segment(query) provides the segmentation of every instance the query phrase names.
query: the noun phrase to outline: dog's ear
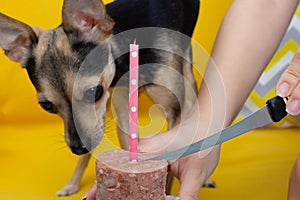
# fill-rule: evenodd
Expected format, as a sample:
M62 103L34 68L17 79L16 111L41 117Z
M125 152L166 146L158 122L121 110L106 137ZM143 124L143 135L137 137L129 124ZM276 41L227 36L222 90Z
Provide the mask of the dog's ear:
M18 62L23 66L25 66L27 60L31 53L33 45L37 43L37 39L38 40L36 35L31 27L19 21L9 17L1 13L0 14L0 46L4 51L7 56L13 61Z
M67 33L75 33L81 40L86 41L100 41L104 40L111 34L113 27L114 23L112 19L107 15L105 7L101 0L65 0L64 2L62 14L63 20L62 24L64 29Z

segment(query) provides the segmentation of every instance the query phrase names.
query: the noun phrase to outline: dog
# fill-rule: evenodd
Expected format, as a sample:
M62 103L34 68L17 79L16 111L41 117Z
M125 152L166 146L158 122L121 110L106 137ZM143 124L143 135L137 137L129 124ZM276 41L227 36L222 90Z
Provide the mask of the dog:
M91 156L90 152L98 145L103 135L107 103L110 96L114 113L115 113L119 140L122 148L128 149L128 86L129 57L128 52L129 45L135 38L140 45L140 64L139 79L141 91L146 93L154 102L162 107L170 129L179 123L184 113L190 112L197 96L197 88L191 65L192 53L190 42L198 16L199 8L199 0L117 0L105 6L101 0L65 0L63 4L62 17L62 23L57 28L49 30L33 27L0 13L0 46L11 60L19 63L27 72L30 79L36 90L39 104L47 112L59 115L64 123L65 142L73 153L81 156L75 171L71 179L64 188L57 193L58 196L66 196L75 193L79 188L81 178ZM93 52L98 54L92 58L97 59L96 63L86 58ZM93 67L92 71L81 69L85 67L89 68L90 63ZM113 88L112 93L109 88Z

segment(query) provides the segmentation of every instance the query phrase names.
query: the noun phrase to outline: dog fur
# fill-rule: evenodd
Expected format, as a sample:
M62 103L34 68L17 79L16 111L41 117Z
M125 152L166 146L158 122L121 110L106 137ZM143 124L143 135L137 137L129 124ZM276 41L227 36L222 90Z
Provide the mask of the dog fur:
M197 20L199 8L199 0L117 0L105 6L101 0L64 0L62 16L62 24L55 29L45 30L34 28L8 16L0 13L0 46L11 60L20 63L27 71L29 77L37 92L38 100L43 109L51 113L57 114L63 119L64 125L65 140L72 152L78 155L82 155L73 176L69 182L57 195L64 196L72 194L78 190L81 177L90 157L89 152L97 146L103 135L107 101L110 96L109 88L114 87L112 97L112 104L118 126L118 135L122 148L128 149L128 87L128 73L129 66L128 53L122 54L135 37L141 46L140 55L140 87L156 104L160 104L163 109L170 128L179 123L182 113L188 113L196 99L197 93L196 85L192 71L190 39L185 40L172 33L176 32L184 34L187 38L191 37ZM92 72L80 71L88 55L97 47L101 66L95 67ZM141 35L129 31L146 27L148 31L154 30L153 34ZM143 48L143 44L147 42L155 46L159 46L164 49ZM161 28L166 31L157 31L152 27ZM122 35L128 30L131 34ZM119 34L121 37L113 37ZM75 82L80 83L75 86Z

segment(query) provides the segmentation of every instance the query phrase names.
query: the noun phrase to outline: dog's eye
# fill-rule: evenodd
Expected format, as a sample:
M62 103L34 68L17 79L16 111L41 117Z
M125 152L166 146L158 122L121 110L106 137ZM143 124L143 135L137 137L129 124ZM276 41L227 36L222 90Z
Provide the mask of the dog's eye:
M84 99L89 102L92 103L96 102L102 97L103 93L103 89L102 85L98 85L98 86L91 88L86 91L84 95Z
M50 113L55 113L53 114L57 113L56 109L55 108L51 102L47 101L43 102L39 102L40 106L45 110Z

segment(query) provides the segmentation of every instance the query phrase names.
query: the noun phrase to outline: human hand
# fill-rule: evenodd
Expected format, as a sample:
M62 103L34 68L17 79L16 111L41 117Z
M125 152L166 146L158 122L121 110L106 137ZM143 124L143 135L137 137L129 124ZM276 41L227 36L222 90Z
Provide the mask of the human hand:
M292 115L299 115L300 113L300 61L300 49L299 49L294 56L294 57L291 62L287 68L283 73L281 77L277 83L276 88L277 95L283 97L289 97L289 99L287 103L287 112Z
M184 157L170 163L170 169L173 173L180 181L180 187L178 195L182 200L197 200L199 193L200 189L205 182L213 172L215 169L219 160L220 146L216 146L207 153L203 154L196 153L189 156ZM150 138L144 139L140 141L140 150L143 152L152 152L161 153L169 151L168 145L169 141L172 141L173 134L170 131L165 133L156 135ZM166 147L161 151L161 147ZM171 149L169 150L173 150L170 144Z

